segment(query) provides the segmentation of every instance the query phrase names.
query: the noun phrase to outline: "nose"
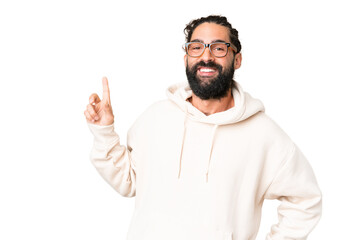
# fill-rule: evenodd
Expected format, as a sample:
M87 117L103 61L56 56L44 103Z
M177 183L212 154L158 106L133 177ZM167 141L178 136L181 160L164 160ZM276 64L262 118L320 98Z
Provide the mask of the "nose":
M214 60L214 56L211 54L210 49L209 47L206 47L201 57L205 63L206 62L212 61Z

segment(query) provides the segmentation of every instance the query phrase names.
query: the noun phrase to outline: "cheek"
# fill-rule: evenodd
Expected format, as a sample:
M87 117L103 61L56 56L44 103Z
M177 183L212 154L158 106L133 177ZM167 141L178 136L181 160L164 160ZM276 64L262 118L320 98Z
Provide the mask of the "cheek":
M218 62L217 64L221 65L223 69L223 71L226 69L228 69L234 64L232 60L233 59L227 59L225 60L224 58L225 61Z
M185 67L188 67L190 70L197 62L188 58L185 63Z

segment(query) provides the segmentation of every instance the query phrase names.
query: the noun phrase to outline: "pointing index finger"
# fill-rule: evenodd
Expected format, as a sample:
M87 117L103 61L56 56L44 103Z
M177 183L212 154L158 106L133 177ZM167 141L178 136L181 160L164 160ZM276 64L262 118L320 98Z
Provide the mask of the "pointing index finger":
M102 78L103 92L103 99L107 101L109 104L110 102L110 92L108 83L108 79L105 77Z

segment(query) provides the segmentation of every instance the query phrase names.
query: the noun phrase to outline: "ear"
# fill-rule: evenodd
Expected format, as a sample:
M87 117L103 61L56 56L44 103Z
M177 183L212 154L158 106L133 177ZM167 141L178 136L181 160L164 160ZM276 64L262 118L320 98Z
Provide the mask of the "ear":
M236 69L240 68L242 60L242 55L241 53L237 53L235 56L234 64L234 68Z
M187 54L185 54L184 57L184 65L186 69L187 63Z

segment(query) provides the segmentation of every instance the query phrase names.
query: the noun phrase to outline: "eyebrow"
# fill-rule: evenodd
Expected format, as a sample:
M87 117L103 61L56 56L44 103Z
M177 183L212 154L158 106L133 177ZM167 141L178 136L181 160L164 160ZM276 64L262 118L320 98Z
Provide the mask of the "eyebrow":
M219 42L226 43L226 41L219 39L215 39L217 40L214 40L210 43ZM195 39L190 42L199 42L204 43L204 41L199 39Z

